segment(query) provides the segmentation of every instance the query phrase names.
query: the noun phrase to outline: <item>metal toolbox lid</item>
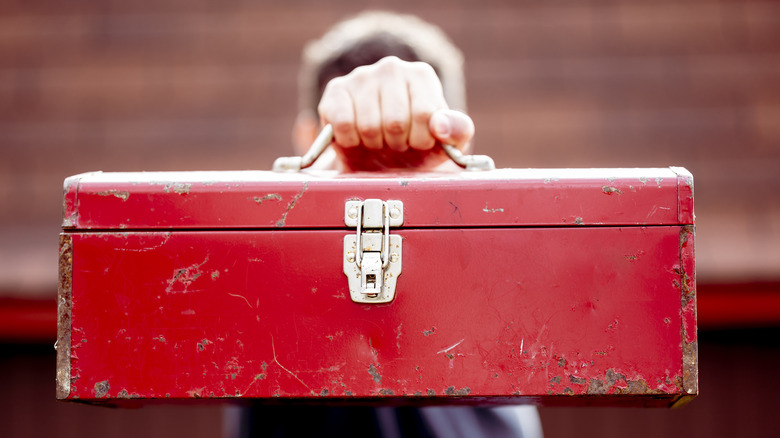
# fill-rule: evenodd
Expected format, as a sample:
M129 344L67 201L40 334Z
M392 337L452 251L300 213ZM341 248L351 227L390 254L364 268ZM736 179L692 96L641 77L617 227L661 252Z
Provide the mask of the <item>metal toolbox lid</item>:
M683 167L666 168L610 169L501 169L489 171L445 173L349 173L321 172L281 173L265 171L234 171L85 173L67 178L64 183L63 228L76 230L209 229L344 228L343 205L348 200L375 198L402 200L405 207L404 228L502 227L511 226L637 226L693 224L693 178Z

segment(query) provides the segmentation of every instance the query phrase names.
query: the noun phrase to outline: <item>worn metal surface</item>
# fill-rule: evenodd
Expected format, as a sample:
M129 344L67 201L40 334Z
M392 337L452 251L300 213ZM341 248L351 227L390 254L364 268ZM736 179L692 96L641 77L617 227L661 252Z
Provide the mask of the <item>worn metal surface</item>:
M692 200L680 201L677 174L670 173L669 181L594 178L571 181L526 179L481 181L464 179L459 187L450 179L412 179L381 190L382 178L356 188L350 179L324 186L322 181L295 181L234 197L261 211L267 204L269 223L246 229L220 229L209 222L198 230L149 229L149 225L119 230L126 219L98 230L76 229L67 233L73 251L69 371L70 390L57 392L60 398L113 403L128 399L262 398L271 401L295 400L345 402L440 403L500 403L673 405L697 394L693 227L687 224L647 224L648 220L676 222ZM398 282L396 299L388 304L368 305L351 302L342 268L343 236L352 232L343 226L344 200L376 196L380 190L405 203L405 225L393 232L404 239L404 272ZM104 185L92 194L78 193L76 224L86 229L109 216L83 207L120 205L138 197L171 216L197 214L189 204L196 183L173 182L165 202L139 181ZM492 226L496 216L541 218L549 196L556 196L583 225L573 222ZM631 210L619 217L642 217L634 224L595 226L586 222L599 213L582 194L586 186L616 209ZM307 230L297 216L312 208L321 213L330 203L340 226L329 226L327 213L322 227ZM234 224L246 219L243 205L220 212L224 222ZM445 195L451 197L444 212L430 212ZM477 185L485 195L478 201L467 188ZM645 205L645 191L654 195L658 205ZM466 227L452 227L453 218L467 223ZM513 204L519 200L536 200L541 203ZM133 212L119 206L124 218ZM422 218L437 219L420 226ZM282 217L286 227L275 227ZM218 181L209 187L227 187Z
M452 226L609 225L673 225L693 222L681 221L681 209L693 203L678 196L679 175L670 168L660 169L504 169L480 172L432 173L389 173L337 174L330 172L293 173L255 172L186 172L94 173L73 177L67 181L73 189L66 194L65 208L66 226L81 229L315 228L328 227L343 227L343 204L351 198L389 199L388 192L412 206L403 222L408 227Z
M72 279L72 268L73 256L71 235L64 234L60 235L59 255L59 274L57 314L57 340L55 346L57 357L56 393L58 398L67 398L71 388L71 361L73 357L71 349Z

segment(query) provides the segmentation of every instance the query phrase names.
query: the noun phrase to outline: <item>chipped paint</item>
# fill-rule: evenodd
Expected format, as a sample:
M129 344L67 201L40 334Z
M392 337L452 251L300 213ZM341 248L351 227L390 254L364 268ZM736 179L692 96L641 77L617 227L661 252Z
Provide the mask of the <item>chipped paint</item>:
M286 221L287 217L290 212L295 206L298 201L308 189L308 182L303 182L302 188L300 192L291 200L281 218L276 222L275 227L283 227L286 225Z
M95 398L103 398L107 396L110 389L110 385L108 380L100 381L94 384L94 394Z
M58 399L64 399L69 396L71 389L71 326L72 304L72 237L67 234L60 234L59 263L58 306L57 339L55 346L57 358L56 389L56 395Z
M374 364L370 364L368 369L368 373L371 375L373 380L377 383L381 383L382 378Z
M200 268L210 259L207 254L203 262L194 264L183 268L175 269L173 272L171 279L168 280L168 285L165 290L167 294L180 293L186 293L191 292L189 288L193 282L199 278L203 273ZM175 286L178 284L184 285L180 290L176 290Z
M116 398L121 399L129 399L140 398L140 395L136 393L128 393L127 389L123 389L117 393Z
M271 200L280 201L282 198L280 194L276 193L271 193L265 195L261 197L253 197L254 203L255 201L258 205L262 205L263 201Z
M191 189L192 185L191 183L171 182L164 185L163 190L166 193L170 193L172 192L180 195L184 195L189 193Z
M450 396L466 396L470 394L471 390L468 386L463 388L457 389L456 390L454 386L449 386L444 391L445 395Z
M616 194L621 195L622 191L615 187L611 186L604 185L603 187L602 185L602 191L606 194L610 195L612 194Z
M504 208L488 208L488 204L486 203L484 208L482 210L483 212L490 213L502 213L504 212Z
M97 192L97 195L102 196L114 196L122 200L123 201L127 201L129 197L129 192L127 191L122 191L114 189L109 189L111 190L101 191Z

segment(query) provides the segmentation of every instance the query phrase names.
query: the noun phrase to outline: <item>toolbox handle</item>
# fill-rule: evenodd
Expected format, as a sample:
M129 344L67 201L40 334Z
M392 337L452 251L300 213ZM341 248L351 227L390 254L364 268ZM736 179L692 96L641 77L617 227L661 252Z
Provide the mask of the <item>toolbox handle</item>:
M311 166L331 143L333 139L333 129L331 124L326 124L318 135L307 152L303 156L285 157L279 157L273 162L272 170L276 172L297 172ZM451 160L461 167L467 170L491 170L495 169L495 164L491 157L484 155L465 155L453 145L446 144L442 144L442 148Z

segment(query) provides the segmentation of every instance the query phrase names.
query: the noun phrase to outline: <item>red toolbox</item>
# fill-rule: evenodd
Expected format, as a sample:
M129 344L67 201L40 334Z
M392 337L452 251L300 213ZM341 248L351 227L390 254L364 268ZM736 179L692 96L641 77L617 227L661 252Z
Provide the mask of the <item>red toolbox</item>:
M546 405L619 405L668 406L683 403L698 394L692 176L682 168L506 170L476 172L369 174L242 172L90 173L65 180L63 233L60 238L60 268L57 393L59 399L122 404L143 400L222 399L349 403L442 404L536 403Z

